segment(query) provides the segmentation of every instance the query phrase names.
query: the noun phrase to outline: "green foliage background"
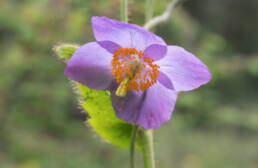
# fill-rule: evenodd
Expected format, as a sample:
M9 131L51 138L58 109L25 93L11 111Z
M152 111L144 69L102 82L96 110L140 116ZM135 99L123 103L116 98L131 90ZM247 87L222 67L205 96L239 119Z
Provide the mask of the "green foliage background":
M92 130L84 124L84 120L88 118L87 114L81 112L70 82L63 74L65 64L56 58L51 49L57 42L69 42L81 44L94 40L90 24L90 17L94 15L103 15L119 19L119 0L33 0L9 0L0 2L0 146L0 168L54 168L58 167L67 168L114 168L128 167L128 151L109 144L100 139ZM213 4L212 0L206 0L207 9L203 9L203 0L187 1L182 8L177 9L169 22L156 28L155 32L166 40L168 44L179 45L193 52L209 66L213 74L213 80L208 84L195 91L180 94L171 121L155 132L155 142L157 167L194 168L220 167L225 168L254 168L258 167L257 153L258 149L258 60L257 39L258 33L252 30L258 26L257 21L250 21L244 26L238 26L235 20L245 20L258 17L245 5L233 5L229 8L225 8L230 1L225 2L220 0L222 6L209 8L209 4ZM142 25L144 18L144 1L131 1L130 21ZM165 9L167 0L160 0L155 3L155 14L159 14ZM225 14L227 20L221 23L222 17L214 17L221 13ZM137 152L137 162L141 167L141 155ZM246 9L240 18L239 14L234 17L242 8ZM251 6L255 6L256 1L246 1ZM244 41L245 37L249 39L250 45ZM243 2L239 0L237 4Z

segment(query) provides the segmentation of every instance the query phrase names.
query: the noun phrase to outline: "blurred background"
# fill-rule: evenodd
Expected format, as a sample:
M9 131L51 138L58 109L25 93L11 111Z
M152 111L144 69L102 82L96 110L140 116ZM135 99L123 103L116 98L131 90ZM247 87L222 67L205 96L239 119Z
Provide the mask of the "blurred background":
M68 80L63 74L65 64L56 57L52 51L52 46L59 42L71 42L81 44L94 40L90 23L91 15L104 15L112 18L119 19L119 0L0 0L0 134L0 168L125 168L129 168L128 151L104 142L88 127L83 122L87 116L78 107L78 103ZM155 144L157 168L258 168L258 39L258 0L188 0L181 7L177 8L169 22L155 28L155 33L164 38L168 44L180 45L194 53L212 70L213 78L210 83L192 92L180 93L176 107L171 121L155 132ZM144 0L135 0L130 3L130 21L142 25L144 21ZM169 0L156 0L154 15L162 14ZM137 161L141 166L141 155L137 152Z

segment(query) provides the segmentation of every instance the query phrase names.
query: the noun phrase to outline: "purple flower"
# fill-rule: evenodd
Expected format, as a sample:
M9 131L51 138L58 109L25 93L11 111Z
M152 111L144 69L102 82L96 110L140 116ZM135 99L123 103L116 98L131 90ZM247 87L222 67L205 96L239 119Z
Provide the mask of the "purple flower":
M110 90L111 94L112 104L118 118L134 124L139 125L147 129L156 129L169 120L172 114L177 98L177 92L193 90L209 82L211 78L211 74L208 68L195 56L181 47L175 46L168 46L163 39L148 31L143 28L133 24L129 24L103 17L91 17L92 25L95 37L97 42L90 42L80 47L74 54L68 63L64 73L71 79L81 83L92 89L103 90Z

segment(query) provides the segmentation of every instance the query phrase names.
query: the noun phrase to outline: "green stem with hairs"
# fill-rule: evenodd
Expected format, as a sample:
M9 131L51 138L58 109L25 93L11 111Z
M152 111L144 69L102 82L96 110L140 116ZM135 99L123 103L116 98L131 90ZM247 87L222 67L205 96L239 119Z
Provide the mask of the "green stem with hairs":
M137 132L139 127L135 125L134 125L132 130L132 134L130 148L130 158L131 168L135 168L135 147L137 136Z
M121 21L126 22L127 24L128 20L128 0L120 0L120 17Z
M146 3L145 6L145 22L147 22L152 19L153 15L153 8L154 0L146 0L145 3Z
M140 138L142 146L142 150L144 161L144 167L147 168L155 168L154 152L153 143L153 130L148 130L142 129L140 133Z

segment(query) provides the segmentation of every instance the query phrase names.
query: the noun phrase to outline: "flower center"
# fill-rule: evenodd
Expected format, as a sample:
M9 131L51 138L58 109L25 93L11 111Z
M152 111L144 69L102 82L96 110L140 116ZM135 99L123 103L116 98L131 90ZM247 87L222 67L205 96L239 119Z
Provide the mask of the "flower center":
M159 66L155 64L153 64L154 60L152 58L145 56L143 52L141 51L137 51L137 49L133 48L121 48L118 50L116 50L113 56L112 63L112 73L114 76L117 82L120 83L120 87L122 85L123 89L128 90L134 90L138 91L140 90L144 91L157 82L157 78L159 74Z

